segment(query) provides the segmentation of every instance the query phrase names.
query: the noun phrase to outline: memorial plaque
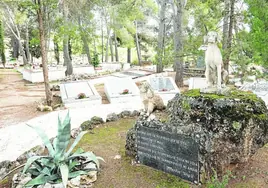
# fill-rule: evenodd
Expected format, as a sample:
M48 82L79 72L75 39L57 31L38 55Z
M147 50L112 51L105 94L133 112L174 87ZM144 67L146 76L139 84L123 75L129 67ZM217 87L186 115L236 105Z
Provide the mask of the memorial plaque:
M143 164L154 168L177 176L188 181L195 183L199 183L199 173L198 150L198 144L191 138L183 135L170 133L168 132L156 130L151 128L143 127L139 127L137 131L137 148L138 160Z

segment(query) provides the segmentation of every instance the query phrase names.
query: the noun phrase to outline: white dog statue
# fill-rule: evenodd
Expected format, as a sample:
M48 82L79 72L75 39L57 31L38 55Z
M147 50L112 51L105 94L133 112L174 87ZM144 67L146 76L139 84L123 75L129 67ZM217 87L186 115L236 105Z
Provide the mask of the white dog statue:
M221 87L222 77L221 72L222 74L222 62L223 64L222 56L220 50L217 45L218 44L216 43L220 41L218 34L214 31L210 31L204 38L204 42L207 43L208 43L207 49L205 53L205 57L206 69L205 74L208 86L208 88L213 88L217 87L219 90Z

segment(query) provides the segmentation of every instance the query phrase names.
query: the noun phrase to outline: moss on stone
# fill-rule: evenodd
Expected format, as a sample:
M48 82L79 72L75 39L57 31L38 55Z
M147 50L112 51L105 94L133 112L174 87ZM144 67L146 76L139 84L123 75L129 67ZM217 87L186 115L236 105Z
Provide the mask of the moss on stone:
M248 100L256 102L262 100L256 96L254 93L246 91L236 90L238 89L232 89L228 95L222 95L206 93L200 93L200 89L191 89L193 90L189 90L183 93L182 94L189 97L200 97L200 96L205 98L216 99L233 99Z
M182 107L185 111L189 111L191 108L191 107L188 101L187 100L183 100L182 103Z

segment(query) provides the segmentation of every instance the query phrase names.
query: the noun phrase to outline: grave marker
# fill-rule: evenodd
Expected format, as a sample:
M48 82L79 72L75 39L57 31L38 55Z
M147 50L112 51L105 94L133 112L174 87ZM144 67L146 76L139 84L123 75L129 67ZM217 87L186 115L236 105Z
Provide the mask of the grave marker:
M202 89L207 87L207 85L206 78L196 77L191 77L189 80L189 89Z
M94 86L94 85L87 81L83 81L79 82L72 82L60 84L60 88L61 96L62 100L66 107L84 107L94 105L98 105L102 103L101 101L102 99L98 92L96 90ZM82 93L84 93L86 97L87 98L82 99L78 99L78 95Z
M199 152L198 144L191 138L183 135L171 133L154 129L141 126L137 130L137 148L138 160L143 164L154 168L177 176L191 182L195 183L199 183L199 162L198 158Z

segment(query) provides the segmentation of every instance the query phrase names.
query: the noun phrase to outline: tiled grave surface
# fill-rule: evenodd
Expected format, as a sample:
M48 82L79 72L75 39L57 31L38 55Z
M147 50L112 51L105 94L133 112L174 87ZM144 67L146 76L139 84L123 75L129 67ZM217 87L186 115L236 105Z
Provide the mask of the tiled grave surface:
M160 96L163 100L166 105L169 100L171 100L177 93L181 93L180 92L174 81L171 77L150 77L148 81L155 93L160 95Z
M107 79L104 84L105 90L105 92L110 103L129 103L129 102L133 103L137 102L141 102L139 89L131 78L114 78L112 79ZM127 94L122 94L125 89L126 91L126 89L130 92Z
M102 99L98 92L96 90L93 84L92 84L87 81L82 81L84 82L76 82L64 83L60 85L60 88L62 100L66 107L75 107L73 108L97 105L101 104L101 99ZM78 99L78 96L80 93L84 93L85 94L87 98L82 99Z

